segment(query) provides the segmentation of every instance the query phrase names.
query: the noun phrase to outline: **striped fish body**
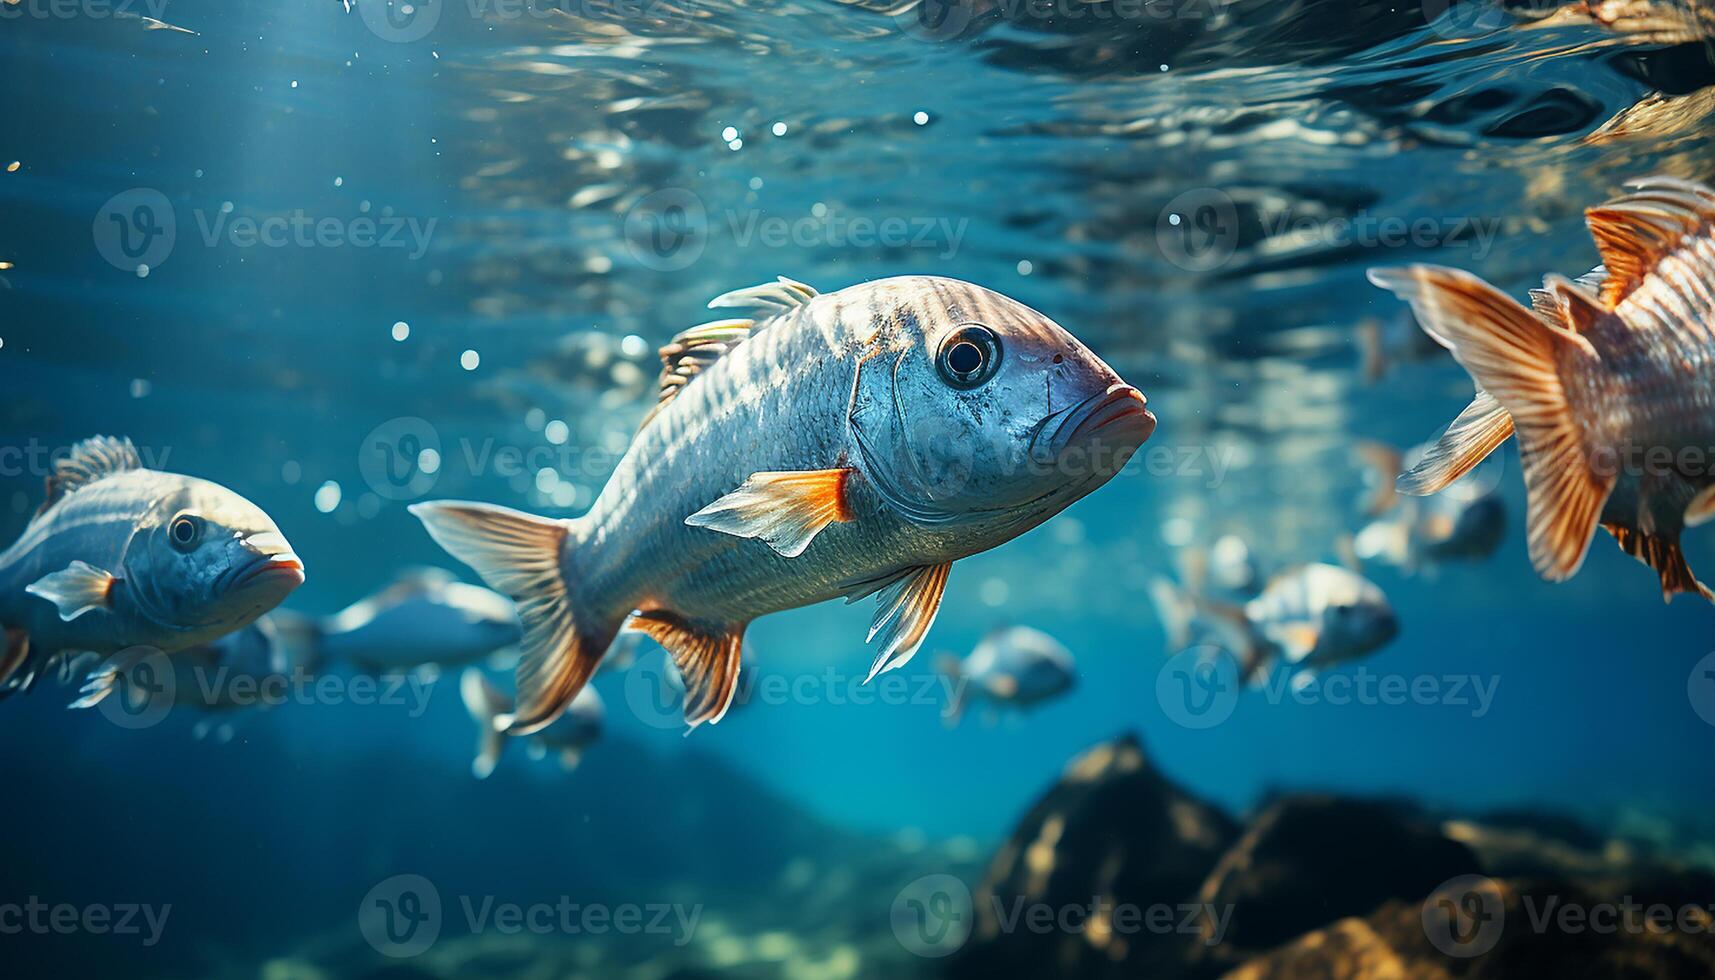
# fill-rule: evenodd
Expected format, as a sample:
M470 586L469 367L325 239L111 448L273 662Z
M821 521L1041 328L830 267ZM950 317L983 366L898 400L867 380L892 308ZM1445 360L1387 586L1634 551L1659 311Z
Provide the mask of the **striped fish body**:
M875 629L883 644L871 674L908 661L932 621L952 562L1007 541L1042 522L1106 481L1154 428L1141 396L1067 332L1031 309L970 283L905 276L822 295L790 281L722 297L714 305L773 299L773 314L756 321L726 321L693 329L664 349L663 403L646 423L587 516L551 523L479 505L431 504L414 508L440 544L519 602L527 630L517 715L501 720L525 732L544 725L569 702L624 623L649 633L671 650L686 681L690 721L718 720L733 692L744 625L758 616L832 599L882 593Z
M120 473L81 489L31 522L21 537L0 556L0 624L29 633L32 646L39 655L65 650L111 653L128 645L177 646L174 633L144 617L132 594L120 589L106 615L82 615L68 622L62 619L58 608L51 602L25 591L31 584L78 561L116 572L121 568L127 546L136 528L148 518L154 503L176 477L155 471L135 470Z
M7 642L0 660L0 689L29 685L44 664L57 655L86 652L105 655L136 647L170 653L209 642L253 622L303 582L303 567L271 519L255 505L229 490L207 481L144 468L129 441L96 436L76 446L47 480L48 498L17 541L0 554L0 622Z
M1585 452L1598 472L1609 468L1617 479L1603 510L1602 523L1677 538L1691 501L1715 483L1715 239L1708 228L1704 235L1688 239L1661 262L1611 311L1593 320L1583 332L1599 360L1580 357L1571 346L1560 357L1560 370L1568 404L1585 440Z

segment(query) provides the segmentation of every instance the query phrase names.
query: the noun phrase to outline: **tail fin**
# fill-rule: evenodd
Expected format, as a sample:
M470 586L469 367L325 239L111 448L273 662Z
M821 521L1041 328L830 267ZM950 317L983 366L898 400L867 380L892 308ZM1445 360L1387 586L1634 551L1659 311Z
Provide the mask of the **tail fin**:
M444 501L417 503L410 508L441 547L474 569L489 586L515 600L524 631L517 674L518 705L514 711L497 717L494 724L513 736L533 733L552 723L567 707L589 679L618 629L618 623L578 623L563 568L570 523L542 518L498 506L477 503Z
M1533 565L1549 581L1563 581L1580 568L1616 478L1595 472L1583 450L1581 432L1567 404L1556 360L1570 347L1594 369L1600 362L1587 340L1572 330L1553 325L1473 275L1443 267L1415 266L1401 269L1370 270L1370 281L1409 302L1426 331L1443 340L1477 383L1504 408L1516 427L1527 487L1529 544ZM1547 285L1573 313L1600 313L1594 299L1568 281L1551 278ZM1569 315L1568 322L1580 323L1580 316Z
M1438 440L1409 471L1399 476L1396 487L1400 493L1416 496L1424 496L1439 492L1471 471L1514 434L1513 420L1497 399L1485 390L1479 389L1470 405L1464 409Z
M512 700L492 685L479 669L473 667L465 669L460 680L460 693L466 709L478 728L476 755L472 763L472 773L478 779L485 779L494 771L508 737L496 727L496 718L513 711Z
M943 714L943 722L950 728L957 726L968 704L968 682L963 678L962 665L957 656L942 653L935 658L935 671L948 681L951 689L950 700Z

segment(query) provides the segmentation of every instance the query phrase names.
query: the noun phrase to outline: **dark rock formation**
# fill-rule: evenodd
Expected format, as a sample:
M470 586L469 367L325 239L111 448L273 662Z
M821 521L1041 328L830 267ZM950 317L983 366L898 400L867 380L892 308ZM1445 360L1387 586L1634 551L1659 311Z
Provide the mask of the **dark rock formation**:
M1237 832L1226 815L1188 794L1152 768L1136 738L1128 735L1092 748L1071 762L1058 782L1034 805L996 856L975 895L975 927L967 944L948 966L953 977L1042 976L1177 976L1191 946L1202 941L1192 928L1181 928L1198 886ZM1058 918L1049 928L1033 928L1031 915L1041 909ZM1069 930L1058 923L1064 909L1071 918Z
M1287 797L1266 807L1217 865L1200 891L1198 901L1233 910L1222 943L1207 948L1206 957L1230 963L1285 943L1306 932L1348 916L1366 914L1389 900L1420 901L1448 879L1481 871L1478 860L1469 848L1445 837L1439 829L1408 808L1320 795Z
M1700 874L1683 874L1669 878L1576 883L1560 880L1525 882L1482 880L1493 904L1480 919L1466 920L1461 930L1470 946L1462 947L1438 932L1421 902L1390 902L1366 918L1345 918L1229 973L1228 980L1295 980L1299 978L1370 980L1397 978L1492 980L1521 977L1553 977L1562 980L1631 977L1673 980L1715 977L1715 937L1711 937L1708 907L1715 893L1715 880ZM1629 905L1645 911L1655 906L1691 918L1691 928L1650 929L1646 911L1624 914ZM1581 918L1599 907L1615 909L1617 928L1600 932ZM1569 908L1581 910L1579 918L1563 918Z

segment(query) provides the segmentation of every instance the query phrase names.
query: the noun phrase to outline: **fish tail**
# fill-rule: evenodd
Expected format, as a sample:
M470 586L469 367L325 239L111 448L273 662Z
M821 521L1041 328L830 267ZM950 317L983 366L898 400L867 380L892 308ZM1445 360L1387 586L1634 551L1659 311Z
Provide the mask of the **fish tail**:
M935 658L935 671L946 679L951 689L950 699L942 719L948 728L956 727L960 720L968 704L968 683L963 676L961 663L955 655L942 653Z
M1188 592L1167 578L1158 576L1150 583L1150 595L1166 635L1169 652L1176 652L1189 644L1191 639L1191 627L1197 613L1196 601Z
M490 587L514 599L524 632L516 675L518 702L514 711L497 715L493 724L508 735L526 735L546 727L559 717L588 681L623 622L594 622L579 616L566 570L575 545L574 522L542 518L494 505L466 502L440 501L414 504L409 510L421 520L432 538L448 553L471 567Z
M1369 271L1370 281L1409 302L1423 327L1449 347L1480 388L1492 395L1512 420L1518 436L1528 498L1528 542L1533 565L1546 580L1561 581L1571 577L1583 563L1600 516L1615 481L1614 475L1598 473L1585 453L1581 431L1567 401L1556 362L1568 346L1581 350L1592 367L1599 363L1587 340L1572 329L1552 324L1472 274L1442 267L1417 266ZM1551 278L1548 287L1562 298L1566 307L1595 304L1572 283ZM1566 323L1577 324L1580 318L1568 315Z
M512 700L494 686L479 669L473 667L465 669L460 680L460 692L465 708L478 728L476 753L472 763L472 773L478 779L485 779L494 771L508 737L496 727L496 718L513 712L514 706Z
M1513 435L1513 420L1494 395L1479 389L1470 405L1460 413L1442 436L1422 457L1412 469L1398 477L1396 491L1413 496L1426 496L1440 491L1467 474Z

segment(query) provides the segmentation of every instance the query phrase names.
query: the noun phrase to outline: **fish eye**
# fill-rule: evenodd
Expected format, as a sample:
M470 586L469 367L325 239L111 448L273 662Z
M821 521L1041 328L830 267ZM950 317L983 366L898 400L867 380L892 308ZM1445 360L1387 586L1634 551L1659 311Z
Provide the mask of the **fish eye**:
M187 515L180 515L173 520L169 528L169 539L174 548L182 552L189 552L197 546L203 533L203 523L197 518Z
M999 337L987 327L971 324L957 329L942 341L936 360L937 369L945 382L954 388L969 389L977 387L991 379L998 369L1001 357L1001 347Z

